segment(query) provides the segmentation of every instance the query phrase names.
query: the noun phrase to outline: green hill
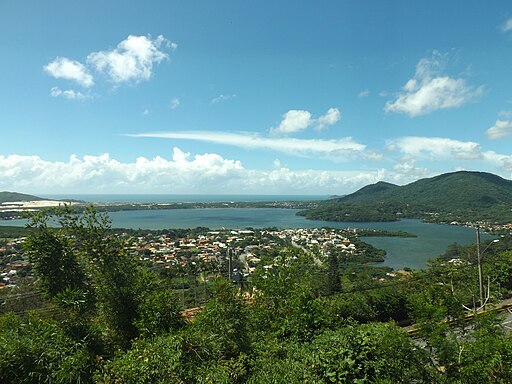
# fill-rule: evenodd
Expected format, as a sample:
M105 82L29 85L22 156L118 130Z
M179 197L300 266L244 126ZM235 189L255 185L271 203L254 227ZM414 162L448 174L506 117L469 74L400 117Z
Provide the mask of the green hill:
M50 200L48 199L44 199L36 196L25 194L15 192L11 192L3 191L4 192L0 192L0 203L10 202L23 201L31 201Z
M496 175L483 172L460 171L441 175L431 178L422 179L404 186L399 186L384 182L380 182L366 186L351 194L341 198L322 203L316 208L298 213L310 219L315 219L341 221L392 221L404 217L414 217L427 219L431 221L474 221L479 220L491 222L512 222L512 181L504 179Z

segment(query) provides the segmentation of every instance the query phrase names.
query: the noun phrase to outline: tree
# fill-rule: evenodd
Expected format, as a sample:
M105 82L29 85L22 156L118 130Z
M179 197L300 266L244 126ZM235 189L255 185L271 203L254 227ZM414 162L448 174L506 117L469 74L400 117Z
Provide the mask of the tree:
M31 263L39 278L43 289L48 298L52 299L59 293L68 289L75 290L88 290L88 281L83 261L79 259L78 255L72 250L73 246L71 240L60 230L48 227L48 223L52 217L51 211L40 211L33 214L30 218L28 225L32 230L24 243Z
M155 274L142 267L127 251L127 246L121 238L112 235L110 222L106 214L97 212L92 206L86 208L82 213L78 214L68 207L37 213L30 217L29 226L34 229L27 241L27 248L43 288L50 298L57 298L56 302L63 308L79 310L78 315L84 316L84 311L92 311L107 328L110 341L117 346L128 347L130 340L139 335L136 323L139 317L139 308L145 295L153 290L156 279ZM70 303L77 303L77 296L86 301L79 306L69 306ZM49 228L49 222L56 224L59 228Z
M92 375L95 368L94 358L89 352L85 343L71 339L54 321L42 319L32 315L22 319L10 313L0 317L0 374L0 383L41 383L45 382L68 383L92 383Z
M341 291L341 286L339 268L339 262L337 254L331 251L328 256L328 289L327 287L328 294L332 294L337 293Z

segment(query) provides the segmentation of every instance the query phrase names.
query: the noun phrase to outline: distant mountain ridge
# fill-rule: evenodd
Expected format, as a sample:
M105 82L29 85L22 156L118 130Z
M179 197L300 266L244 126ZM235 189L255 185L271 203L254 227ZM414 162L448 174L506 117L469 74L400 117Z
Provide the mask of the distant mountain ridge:
M50 199L46 199L39 197L27 194L20 193L14 192L3 191L1 192L0 193L0 203L12 202L23 201L33 201L52 200Z
M443 174L435 177L422 179L406 185L400 186L385 182L380 182L366 186L349 195L320 204L318 208L305 211L299 213L311 219L316 219L340 221L392 221L404 217L411 217L430 218L434 221L477 220L496 222L512 222L512 181L490 173L471 171L459 171Z

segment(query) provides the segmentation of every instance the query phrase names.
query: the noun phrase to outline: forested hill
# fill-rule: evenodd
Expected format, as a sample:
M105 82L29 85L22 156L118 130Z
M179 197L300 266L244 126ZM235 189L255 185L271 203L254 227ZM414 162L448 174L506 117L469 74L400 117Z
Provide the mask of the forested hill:
M10 202L23 201L34 201L47 200L49 199L44 199L36 196L25 194L15 192L11 192L3 191L1 192L0 193L0 203Z
M483 220L493 222L512 222L512 182L493 174L482 172L459 171L419 180L404 186L399 186L384 182L368 185L353 193L344 197L322 203L316 208L299 213L310 219L316 219L340 221L392 221L404 217L412 217L427 218L433 221L454 221Z

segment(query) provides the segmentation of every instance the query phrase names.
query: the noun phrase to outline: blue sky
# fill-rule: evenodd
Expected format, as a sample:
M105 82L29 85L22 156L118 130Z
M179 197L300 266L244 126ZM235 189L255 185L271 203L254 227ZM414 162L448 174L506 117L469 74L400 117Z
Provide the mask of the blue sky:
M421 178L462 169L487 171L512 178L512 4L508 1L278 1L149 1L132 5L119 1L17 1L0 1L0 130L0 190L40 193L119 193L344 194L381 179L401 185Z

